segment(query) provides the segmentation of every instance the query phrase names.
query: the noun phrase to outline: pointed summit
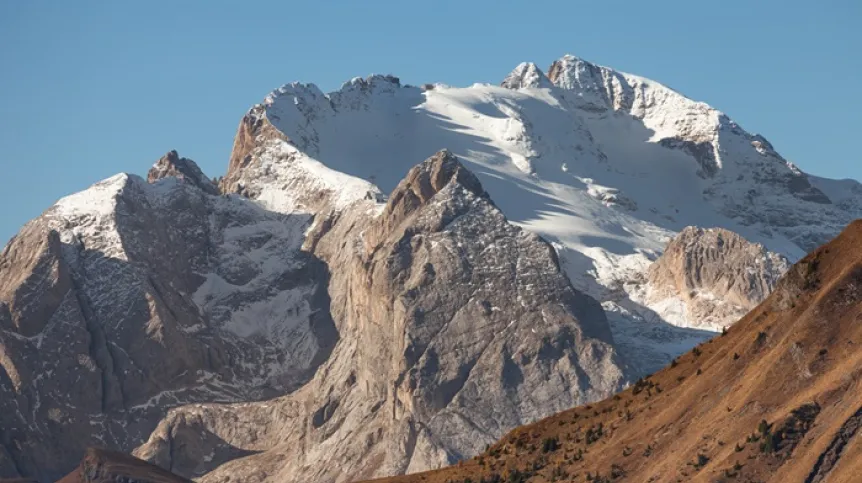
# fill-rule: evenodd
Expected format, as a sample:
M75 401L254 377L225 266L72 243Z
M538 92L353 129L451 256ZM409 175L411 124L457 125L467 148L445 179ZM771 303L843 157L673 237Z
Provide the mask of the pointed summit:
M401 198L400 193L411 192L419 203L424 203L444 188L448 184L454 180L476 195L482 197L488 197L477 177L471 172L449 151L443 149L410 170L405 178L395 190L390 198L390 205L397 204L395 200Z
M393 229L427 205L432 199L451 185L462 188L465 197L473 199L478 198L490 201L488 194L483 188L478 178L461 163L458 158L449 151L444 149L412 168L391 194L384 209L380 223L370 230L366 237L369 249L376 248Z
M214 183L206 176L195 162L187 158L180 158L176 150L172 150L158 160L148 172L147 179L149 183L153 183L160 179L171 177L175 177L188 182L200 188L210 194L218 194L218 189Z
M552 84L546 75L533 63L523 62L516 67L504 80L501 84L502 86L510 89L531 88L544 88L551 87Z

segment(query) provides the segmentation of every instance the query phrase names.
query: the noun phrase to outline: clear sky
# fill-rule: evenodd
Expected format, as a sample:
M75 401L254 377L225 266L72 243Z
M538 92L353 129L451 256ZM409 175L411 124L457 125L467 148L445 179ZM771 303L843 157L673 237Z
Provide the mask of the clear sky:
M437 81L462 87L477 82L498 82L521 61L533 61L544 68L565 53L659 81L725 112L750 131L764 134L780 153L806 171L823 176L862 179L862 158L859 141L862 109L862 0L730 0L572 1L441 0L171 1L56 1L0 0L0 244L59 198L118 172L145 174L152 162L172 148L197 161L209 176L224 174L237 124L246 110L278 85L297 80L316 83L325 91L336 89L344 80L373 73L392 73L411 85Z

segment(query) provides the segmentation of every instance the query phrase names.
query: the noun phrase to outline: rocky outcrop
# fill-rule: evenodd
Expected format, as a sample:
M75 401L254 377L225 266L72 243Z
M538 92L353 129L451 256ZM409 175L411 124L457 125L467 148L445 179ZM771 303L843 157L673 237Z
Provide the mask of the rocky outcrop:
M333 269L329 289L340 342L311 382L290 396L259 404L190 406L173 410L136 455L188 476L198 476L222 462L228 449L257 453L225 463L203 476L203 481L342 481L435 468L474 454L513 425L538 419L552 411L609 394L622 384L623 374L601 306L594 300L574 290L560 271L553 249L537 236L511 225L488 198L479 181L448 152L442 152L411 170L391 195L380 216L369 209L373 201L361 201L325 222L317 221L306 244Z
M78 468L57 482L60 483L115 483L119 482L130 483L192 483L188 480L177 476L158 467L121 453L93 448L87 449L87 451Z
M312 215L335 209L341 209L360 199L381 200L384 196L374 184L328 168L300 151L289 138L271 124L262 104L252 108L240 123L227 173L221 181L220 188L224 193L233 193L255 200L268 209L283 213L302 213ZM280 90L289 91L302 88L303 92L310 90L313 98L326 106L330 106L314 97L314 90L306 87L288 85ZM309 145L312 134L297 134L302 145ZM307 112L309 108L302 102L290 107ZM278 114L272 113L272 117L278 119ZM271 95L267 102L274 102ZM372 83L364 82L365 88Z
M230 193L243 193L244 185L238 176L244 169L249 167L253 161L253 151L263 139L274 139L282 141L289 141L287 137L272 126L266 118L263 105L257 104L242 118L238 127L229 161L227 173L221 180L219 186L222 191Z
M650 268L648 275L649 290L648 301L654 305L679 304L684 319L690 321L696 327L718 330L729 326L760 303L771 293L779 279L790 267L788 260L779 254L767 251L763 245L749 242L736 233L720 228L705 229L696 227L687 227L668 244L664 252Z
M548 88L552 86L551 82L539 68L534 63L521 63L507 76L501 84L501 86L511 89L532 88Z
M149 171L147 177L148 183L153 183L160 179L171 177L191 183L205 192L214 195L218 194L218 187L203 173L195 162L187 158L180 158L176 151L172 150L157 161Z

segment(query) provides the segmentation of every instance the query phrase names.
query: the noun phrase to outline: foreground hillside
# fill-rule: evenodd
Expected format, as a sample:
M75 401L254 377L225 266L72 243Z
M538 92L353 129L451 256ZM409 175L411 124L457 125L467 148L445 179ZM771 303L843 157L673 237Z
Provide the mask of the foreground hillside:
M862 221L853 222L839 237L808 255L790 270L770 297L727 332L675 359L669 367L641 380L622 393L595 404L582 406L514 430L478 457L443 470L382 480L387 482L602 481L617 480L651 482L690 481L813 482L857 482L862 468L862 447L855 436L862 423L862 394L859 381L862 367Z

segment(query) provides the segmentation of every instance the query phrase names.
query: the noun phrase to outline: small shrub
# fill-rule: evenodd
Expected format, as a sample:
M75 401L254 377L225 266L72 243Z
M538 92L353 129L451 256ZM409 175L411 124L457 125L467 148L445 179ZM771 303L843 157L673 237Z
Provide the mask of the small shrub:
M510 483L522 483L526 482L527 475L516 469L514 469L509 472L508 481Z
M559 447L558 441L556 437L546 438L543 442L543 453L547 453L556 451Z
M567 471L565 471L563 467L559 466L558 466L553 469L552 476L553 480L555 480L560 479L565 480L569 478L569 475Z
M776 451L777 447L778 439L775 434L769 433L764 436L760 446L761 452L765 453L770 454Z

